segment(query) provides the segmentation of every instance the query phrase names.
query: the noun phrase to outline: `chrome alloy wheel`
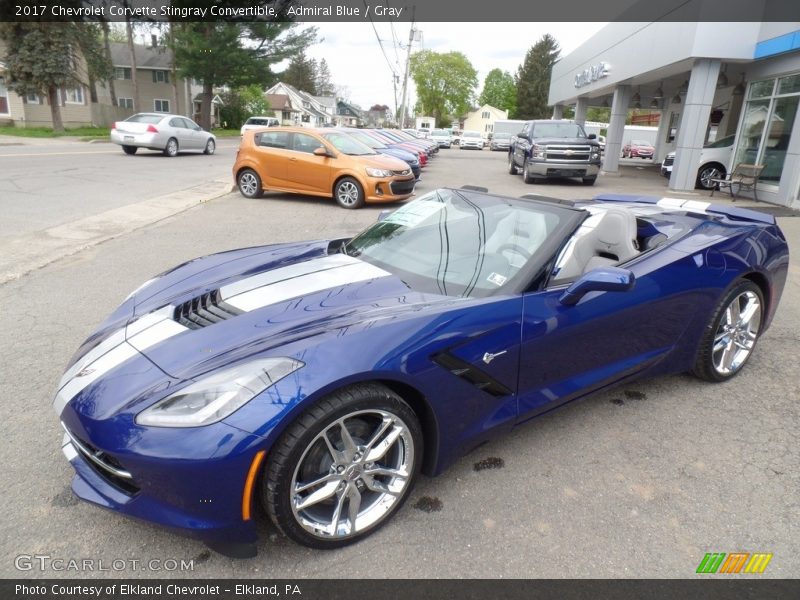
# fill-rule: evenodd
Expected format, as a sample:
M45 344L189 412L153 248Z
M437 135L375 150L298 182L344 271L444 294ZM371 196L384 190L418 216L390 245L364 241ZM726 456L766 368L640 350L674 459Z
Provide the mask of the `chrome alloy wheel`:
M751 353L759 332L762 316L762 306L758 296L753 291L745 291L733 299L727 308L715 334L712 353L714 368L720 375L729 375L739 370Z
M372 409L353 412L335 421L315 437L305 450L294 473L290 488L290 501L295 520L307 531L317 537L327 539L340 539L349 537L373 527L391 512L391 508L402 498L410 483L414 462L414 441L408 426L397 416L383 410Z
M258 189L258 182L255 175L251 172L244 172L239 178L239 186L242 193L249 198L255 195Z
M337 187L337 200L343 205L350 206L354 205L358 202L360 193L356 183L349 181L344 181Z
M703 189L710 190L715 185L712 181L712 179L717 179L724 178L723 172L719 168L711 166L713 167L706 167L701 170L698 178L700 185Z

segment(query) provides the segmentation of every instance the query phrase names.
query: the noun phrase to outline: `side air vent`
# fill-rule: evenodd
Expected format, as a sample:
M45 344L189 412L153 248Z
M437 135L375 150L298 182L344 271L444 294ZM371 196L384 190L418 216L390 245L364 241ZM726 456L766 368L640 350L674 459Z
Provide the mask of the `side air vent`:
M236 316L244 312L222 300L219 290L214 290L176 306L174 313L174 320L190 329L199 329Z
M471 364L456 357L446 352L442 352L432 357L433 362L448 370L454 375L466 381L475 387L495 397L501 397L510 395L514 392L486 373Z

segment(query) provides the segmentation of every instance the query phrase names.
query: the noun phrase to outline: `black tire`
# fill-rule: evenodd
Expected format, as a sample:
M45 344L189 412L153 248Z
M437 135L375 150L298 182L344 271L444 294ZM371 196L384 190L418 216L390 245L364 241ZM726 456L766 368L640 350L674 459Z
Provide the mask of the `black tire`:
M170 138L167 143L163 151L163 154L168 157L174 157L178 155L179 149L178 141L174 138Z
M360 183L355 179L351 177L344 177L336 182L333 192L334 198L341 208L352 209L357 209L365 206L365 196L364 191Z
M207 155L213 155L215 152L216 145L214 140L210 138L209 139L206 145L203 153Z
M332 549L351 544L373 533L386 523L408 498L419 473L422 459L422 431L415 413L401 397L380 384L360 384L338 391L322 399L301 415L282 435L270 452L261 485L261 498L268 515L277 528L294 541L313 548ZM365 485L361 477L368 478L368 470L351 472L361 458L365 461L369 451L363 436L374 441L389 439L380 435L373 436L385 414L393 419L389 436L397 426L404 430L385 450L386 456L396 455L409 462L403 487L388 499ZM300 495L303 491L295 491L301 482L315 481L326 476L335 481L334 491L329 491L328 496L314 503L314 512L297 507L297 503L309 497ZM358 487L359 508L366 510L365 517L370 516L368 511L380 501L391 503L385 513L379 514L362 529L353 533L349 515L351 486ZM351 462L343 437L336 439L336 433L342 434L341 426L348 432L357 452ZM339 521L333 526L337 502L347 519L341 526L351 530L339 531ZM331 513L329 527L336 533L309 526L311 522L322 525L328 521L327 512ZM395 458L380 458L370 468L390 469L384 465ZM324 432L329 442L328 446L340 456L334 457L321 440ZM371 418L376 419L377 427L372 429ZM347 470L340 470L343 463L348 463ZM378 482L387 487L395 483ZM357 512L356 524L363 513ZM315 493L322 488L311 486ZM364 507L365 500L374 502ZM300 521L300 511L306 524ZM329 480L320 486L331 485ZM347 502L347 512L342 506Z
M138 147L134 146L123 145L122 148L125 154L129 155L133 155L137 153Z
M717 163L711 163L703 166L698 170L696 182L696 187L700 189L710 190L717 185L712 183L708 179L714 178L721 179L726 177L726 169L721 165Z
M582 181L583 185L591 186L594 185L597 179L597 176L593 176L591 177L586 177L582 178Z
M523 170L522 174L524 183L528 184L535 183L536 179L529 173L527 159L523 166Z
M514 156L513 152L509 152L508 159L508 170L509 174L514 175L518 175L518 169L516 165L514 160Z
M241 170L237 176L237 185L241 194L248 198L257 198L261 196L263 191L262 182L258 174L252 169L248 168Z
M763 294L760 288L752 281L741 279L734 284L723 296L717 305L703 333L692 372L698 377L707 381L720 382L730 379L739 373L752 354L759 336L765 308ZM733 341L746 339L738 333L731 332L730 336L726 337L725 329L728 318L728 307L732 305L735 299L741 308L742 302L757 301L757 311L754 315L755 327L749 332L752 337L752 342L744 355L735 358L731 361L730 368L726 371L724 364L724 349L714 350L715 344L730 340L729 345L738 347ZM738 353L745 353L745 348L739 347Z

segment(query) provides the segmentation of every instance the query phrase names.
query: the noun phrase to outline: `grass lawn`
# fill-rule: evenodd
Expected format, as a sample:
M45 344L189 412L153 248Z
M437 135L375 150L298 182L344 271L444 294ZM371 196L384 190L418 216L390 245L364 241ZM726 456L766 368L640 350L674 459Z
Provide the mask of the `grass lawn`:
M240 136L240 129L218 129L214 128L216 129L212 129L212 133L219 138L238 137Z
M52 128L42 127L33 127L21 128L10 126L2 126L0 129L0 135L22 137L45 138L72 136L88 139L107 138L109 135L109 128L87 127L83 127L67 129L62 132L54 132Z

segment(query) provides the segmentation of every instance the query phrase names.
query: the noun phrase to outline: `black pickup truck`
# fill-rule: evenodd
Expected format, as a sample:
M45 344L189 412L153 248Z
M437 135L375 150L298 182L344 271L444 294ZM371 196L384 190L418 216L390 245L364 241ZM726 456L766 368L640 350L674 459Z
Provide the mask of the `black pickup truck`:
M585 185L594 185L601 166L601 150L594 133L587 136L582 126L572 121L562 120L534 120L525 123L522 130L512 141L508 157L508 173L515 175L521 169L525 183L532 183L538 180L550 178L581 178Z

